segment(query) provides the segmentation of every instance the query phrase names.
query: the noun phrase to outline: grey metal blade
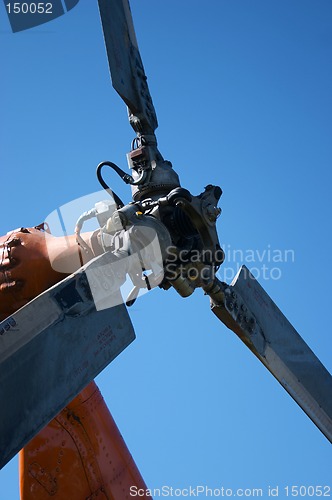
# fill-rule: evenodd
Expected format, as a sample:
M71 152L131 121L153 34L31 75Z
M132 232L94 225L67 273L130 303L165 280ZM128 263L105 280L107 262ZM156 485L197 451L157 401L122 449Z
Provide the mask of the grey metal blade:
M15 454L69 402L104 368L124 349L134 340L135 334L126 308L123 304L119 291L111 290L114 307L97 311L90 290L87 276L85 270L80 270L39 296L0 324L0 468L4 466ZM85 268L91 273L108 264L109 255L105 254L90 262Z
M216 316L238 335L241 339L268 369L311 419L328 439L332 442L332 377L317 357L246 267L242 266L238 274L230 286L225 285L223 304L211 303L212 309Z
M147 83L147 80L138 47L128 0L98 0L99 7L105 42L113 86L127 105L129 110L140 120L144 134L153 133L158 125L157 118Z

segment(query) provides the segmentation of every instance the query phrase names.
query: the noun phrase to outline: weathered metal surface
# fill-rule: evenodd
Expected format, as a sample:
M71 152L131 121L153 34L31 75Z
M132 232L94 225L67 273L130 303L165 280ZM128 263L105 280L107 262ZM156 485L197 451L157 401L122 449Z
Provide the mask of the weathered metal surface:
M212 310L221 321L234 331L268 369L328 439L332 442L332 378L330 374L265 291L246 267L242 267L230 286L225 286L223 304L211 303Z
M16 453L126 347L134 340L135 334L126 307L123 305L119 290L114 287L103 293L109 297L106 305L116 304L112 307L96 309L85 272L80 270L42 294L0 324L0 468L4 466ZM109 259L113 263L114 257L105 253L85 266L91 272L101 267L104 271ZM103 287L103 279L98 281Z
M113 87L117 91L128 107L131 112L140 120L144 134L151 133L157 128L158 124L156 114L147 83L147 80L138 47L128 0L98 0L99 7L103 30Z

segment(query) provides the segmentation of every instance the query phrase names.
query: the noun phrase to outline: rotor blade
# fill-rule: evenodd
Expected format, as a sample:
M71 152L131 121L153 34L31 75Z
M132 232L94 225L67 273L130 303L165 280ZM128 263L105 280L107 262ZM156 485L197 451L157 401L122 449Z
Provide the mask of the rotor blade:
M131 113L135 115L140 121L143 128L143 133L153 133L158 126L157 119L147 83L147 79L139 51L135 33L129 4L127 0L98 0L99 8L113 87L117 91L128 107Z
M1 404L0 421L0 469L4 466L30 439L53 418L104 368L124 349L134 340L135 334L126 308L123 304L120 292L113 289L106 299L110 305L110 298L114 306L106 309L102 307L103 294L98 291L95 277L99 280L101 288L109 290L109 284L102 269L104 277L100 280L101 266L108 265L108 254L104 254L90 262L83 268L42 294L8 318L0 323L0 400ZM101 299L96 306L90 291L89 282L95 299L99 295Z
M223 290L224 298L223 304L211 302L212 311L229 329L233 330L274 376L328 439L332 443L332 378L330 374L265 291L246 267L242 267L230 286L226 285Z

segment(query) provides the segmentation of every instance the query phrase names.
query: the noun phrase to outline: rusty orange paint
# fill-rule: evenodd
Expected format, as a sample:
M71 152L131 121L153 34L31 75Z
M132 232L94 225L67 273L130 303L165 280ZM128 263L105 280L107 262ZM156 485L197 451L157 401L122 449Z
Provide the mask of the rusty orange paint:
M21 500L45 500L51 498L57 500L91 500L95 498L114 500L121 500L130 499L130 487L135 486L146 491L146 485L109 411L95 382L91 382L88 386L21 451L19 456Z

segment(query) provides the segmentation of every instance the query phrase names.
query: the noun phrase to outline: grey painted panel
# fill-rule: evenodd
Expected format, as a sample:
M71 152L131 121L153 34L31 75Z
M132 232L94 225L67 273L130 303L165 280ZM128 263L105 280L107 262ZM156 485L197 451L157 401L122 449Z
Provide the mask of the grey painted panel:
M96 311L85 272L82 269L42 294L0 324L0 400L1 404L0 419L0 467L2 467L44 426L104 368L125 348L134 340L135 334L126 308L122 303L119 290L111 290L114 306L110 308ZM107 263L108 254L99 257L85 267L92 268Z

